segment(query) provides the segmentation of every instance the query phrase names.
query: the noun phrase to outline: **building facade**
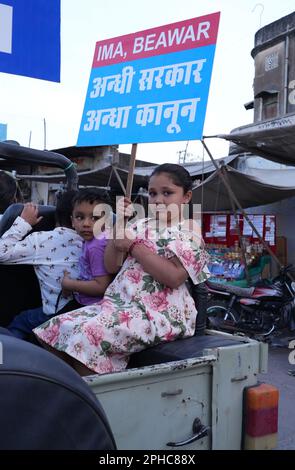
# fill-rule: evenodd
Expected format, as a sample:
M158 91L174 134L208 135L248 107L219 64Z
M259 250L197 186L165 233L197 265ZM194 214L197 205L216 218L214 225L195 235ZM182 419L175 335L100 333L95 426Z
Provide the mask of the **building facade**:
M259 128L273 125L273 120L277 118L288 118L293 117L295 113L295 12L294 12L258 30L255 36L255 44L251 54L254 60L255 72L253 89L254 93L254 98L252 102L245 105L246 109L254 108L254 122ZM273 204L248 209L248 212L259 214L276 214L277 226L278 255L282 264L291 263L295 265L295 232L293 223L295 210L295 196ZM290 186L295 186L295 167L273 162L254 155L245 154L238 157L236 165L238 170L257 177L264 177L270 184ZM280 119L279 124L284 125L284 119Z

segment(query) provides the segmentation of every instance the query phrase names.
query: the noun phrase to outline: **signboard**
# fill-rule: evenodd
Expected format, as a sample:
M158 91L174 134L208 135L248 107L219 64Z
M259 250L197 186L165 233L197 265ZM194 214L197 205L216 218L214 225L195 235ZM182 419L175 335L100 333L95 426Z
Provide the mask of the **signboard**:
M0 72L2 72L47 80L56 82L60 82L60 0L0 0Z
M210 15L183 21L128 35L97 42L87 92L77 145L84 146L167 141L200 139L202 135L214 56L220 13L215 13Z
M3 141L7 139L7 124L0 123L0 141Z

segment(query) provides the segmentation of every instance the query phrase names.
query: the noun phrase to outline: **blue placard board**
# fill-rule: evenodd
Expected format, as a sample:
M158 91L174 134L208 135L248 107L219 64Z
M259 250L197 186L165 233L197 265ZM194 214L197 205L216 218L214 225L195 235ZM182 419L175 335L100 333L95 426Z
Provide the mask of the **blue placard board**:
M7 124L0 123L0 141L3 141L7 139Z
M60 0L0 0L0 72L2 72L58 82L60 81Z
M97 43L84 108L77 145L85 146L200 139L202 135L214 57L219 18L219 13L196 18Z

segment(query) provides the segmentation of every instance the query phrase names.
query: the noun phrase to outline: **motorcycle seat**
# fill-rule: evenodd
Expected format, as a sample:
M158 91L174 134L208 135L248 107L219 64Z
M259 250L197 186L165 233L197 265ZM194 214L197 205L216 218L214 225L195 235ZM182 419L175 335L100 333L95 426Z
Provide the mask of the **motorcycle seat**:
M209 288L218 291L224 291L230 293L231 293L240 297L246 297L251 298L253 295L255 288L256 287L253 287L245 288L217 282L207 280L206 283Z

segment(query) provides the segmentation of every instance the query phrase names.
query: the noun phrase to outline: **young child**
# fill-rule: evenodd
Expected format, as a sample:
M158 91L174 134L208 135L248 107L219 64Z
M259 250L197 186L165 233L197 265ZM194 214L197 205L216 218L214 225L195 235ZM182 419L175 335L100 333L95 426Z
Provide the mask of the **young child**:
M76 231L84 240L81 254L79 262L79 275L78 279L72 279L66 270L62 282L62 287L65 296L72 292L74 296L74 300L70 302L61 313L100 301L108 285L111 281L112 277L106 270L104 264L104 252L107 242L104 232L97 238L94 237L93 228L95 223L99 218L93 214L94 207L99 204L108 202L106 197L97 187L89 188L81 189L73 199L72 226Z
M192 195L190 174L181 166L172 164L164 164L155 169L149 181L149 202L153 204L155 212L152 218L140 220L132 226L123 238L110 240L105 251L105 264L109 272L119 272L106 291L102 302L54 318L34 331L40 341L50 350L67 361L82 375L88 375L94 372L101 374L123 370L127 365L130 354L160 343L174 340L181 337L188 337L194 334L197 311L185 281L190 277L194 284L203 282L208 276L206 266L208 257L203 248L199 234L194 232L193 222L183 219L183 205L188 205ZM129 201L124 199L119 208L120 215ZM121 267L119 261L124 253L126 259ZM157 222L166 218L167 224L162 223L159 229ZM173 210L169 211L172 203Z

